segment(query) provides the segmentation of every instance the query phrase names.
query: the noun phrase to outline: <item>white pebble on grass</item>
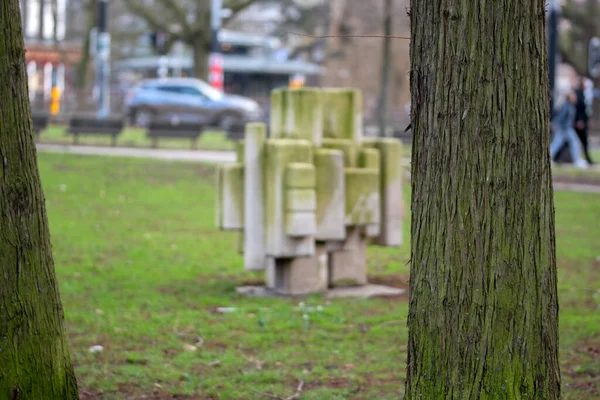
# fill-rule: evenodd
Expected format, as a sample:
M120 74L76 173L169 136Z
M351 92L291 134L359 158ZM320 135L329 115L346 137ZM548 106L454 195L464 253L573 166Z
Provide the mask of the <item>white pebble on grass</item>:
M217 310L217 312L222 313L231 313L237 311L237 308L231 307L218 307Z
M103 346L99 345L94 345L89 348L89 352L93 354L102 352L104 350Z

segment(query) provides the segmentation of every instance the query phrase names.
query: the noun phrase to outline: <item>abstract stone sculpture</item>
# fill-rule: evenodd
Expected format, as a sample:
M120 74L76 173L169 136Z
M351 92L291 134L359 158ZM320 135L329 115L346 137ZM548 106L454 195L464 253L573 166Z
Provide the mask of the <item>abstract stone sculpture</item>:
M253 123L246 126L245 141L237 144L237 163L220 166L218 173L217 226L222 229L242 231L245 269L250 270L266 270L267 288L280 294L297 295L321 292L333 287L367 284L366 249L370 240L384 246L401 246L402 240L403 199L402 190L401 142L395 139L363 139L362 134L362 100L360 91L348 89L283 89L272 92L270 129L272 138L267 139L265 124Z

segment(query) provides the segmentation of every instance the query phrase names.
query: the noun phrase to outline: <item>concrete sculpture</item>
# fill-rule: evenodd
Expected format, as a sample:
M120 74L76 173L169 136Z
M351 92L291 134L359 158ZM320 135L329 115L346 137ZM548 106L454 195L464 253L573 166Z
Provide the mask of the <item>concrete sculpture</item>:
M295 295L321 292L333 287L367 284L366 249L370 241L385 246L400 246L402 242L403 203L402 196L403 170L401 164L402 145L400 141L386 138L368 139L362 137L362 100L360 91L348 89L283 89L272 92L270 128L271 138L266 138L266 125L258 123L247 124L244 142L238 143L236 163L220 166L218 173L217 226L222 229L242 231L245 268L249 270L265 270L267 287L280 294Z

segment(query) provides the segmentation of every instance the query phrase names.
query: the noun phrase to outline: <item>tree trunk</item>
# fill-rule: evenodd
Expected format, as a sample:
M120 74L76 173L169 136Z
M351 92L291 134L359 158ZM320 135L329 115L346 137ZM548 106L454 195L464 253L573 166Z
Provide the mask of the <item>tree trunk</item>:
M28 95L23 42L18 0L1 0L0 8L0 94L0 167L0 399L21 400L73 400L78 398L77 386L67 347L63 315L54 268L43 196L37 165Z
M378 108L379 130L380 137L386 137L388 95L389 91L390 79L391 53L391 38L385 38L383 44L381 81L379 103ZM392 0L384 0L384 35L388 36L392 36Z
M199 39L201 40L197 40L192 43L193 49L193 58L194 62L193 71L194 77L203 80L208 81L209 67L209 57L208 44L204 38Z
M57 0L51 0L50 6L51 6L52 15L53 23L53 31L52 35L55 46L58 46L58 25L59 21L58 20L58 7Z
M83 44L81 60L77 65L76 70L77 72L75 85L78 90L77 92L78 104L81 104L84 100L83 96L86 88L87 78L89 74L91 42L91 34L97 22L97 0L90 0L85 8L86 14L86 28L84 32L85 36L83 39Z
M45 23L44 19L45 9L45 4L46 0L39 0L39 12L38 16L39 20L38 33L38 39L43 41L44 37L44 31Z
M411 79L413 146L412 155L412 234L408 357L405 399L560 399L560 376L558 360L558 315L553 194L549 155L549 99L544 0L505 0L501 1L441 0L435 2L411 0Z

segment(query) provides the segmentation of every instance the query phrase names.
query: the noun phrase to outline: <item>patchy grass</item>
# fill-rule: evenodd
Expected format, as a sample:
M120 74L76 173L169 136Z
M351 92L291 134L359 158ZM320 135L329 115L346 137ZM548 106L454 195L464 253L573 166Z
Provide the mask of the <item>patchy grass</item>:
M214 172L211 166L126 159L39 154L39 161L46 196L58 276L76 370L84 399L115 399L140 398L144 394L157 398L200 399L267 399L270 394L284 398L295 393L300 382L304 382L302 399L399 399L403 392L407 334L406 321L408 306L405 299L383 300L338 300L329 302L317 296L300 301L244 298L235 295L235 287L245 282L262 280L262 275L243 271L236 233L218 232L214 227ZM600 254L600 195L558 192L556 196L557 235L561 313L561 352L565 399L597 399L599 395L600 357L596 356L600 337L600 264L595 260ZM409 251L409 220L404 225L406 245L399 249L369 248L369 270L372 280L403 286L407 283ZM93 355L87 350L94 345L104 346L104 351ZM233 312L219 313L219 307L234 307Z
M216 131L206 131L200 138L198 142L198 148L206 150L233 150L234 146L233 142L227 139L224 132ZM145 130L134 128L126 128L118 138L117 146L126 147L151 147L152 143L145 135ZM52 125L40 134L39 142L51 144L73 144L73 136L68 134L64 126ZM111 136L85 135L81 135L79 139L79 144L85 145L106 146L111 146ZM158 147L169 149L190 149L191 145L191 141L187 139L160 139Z

